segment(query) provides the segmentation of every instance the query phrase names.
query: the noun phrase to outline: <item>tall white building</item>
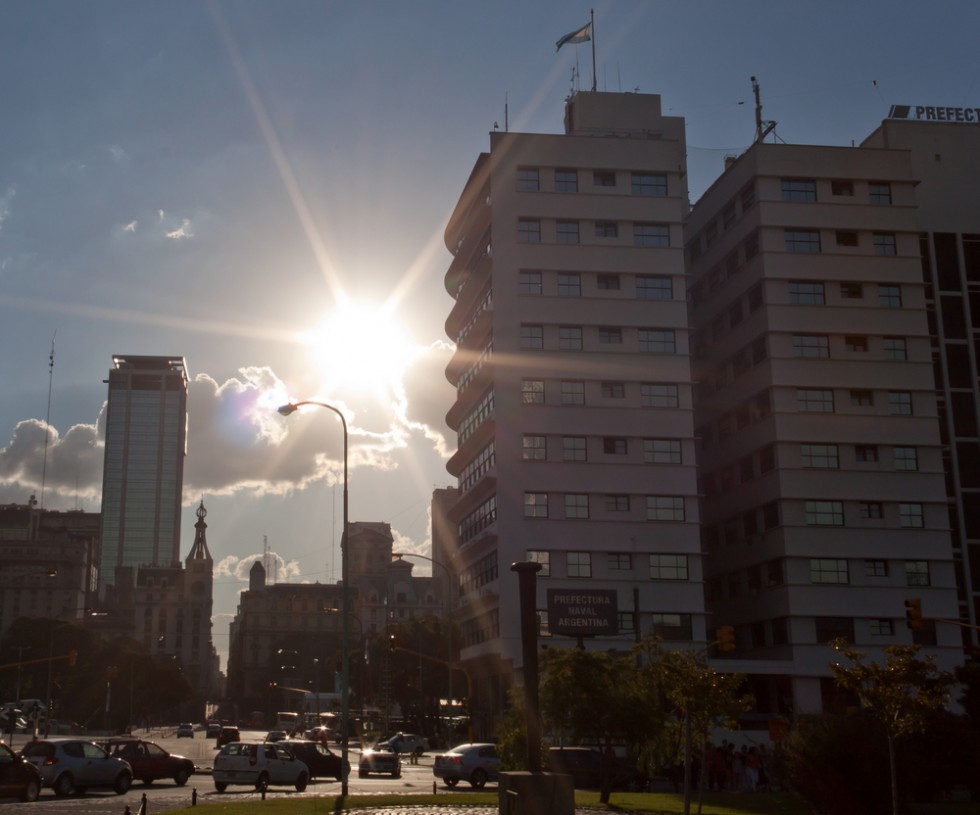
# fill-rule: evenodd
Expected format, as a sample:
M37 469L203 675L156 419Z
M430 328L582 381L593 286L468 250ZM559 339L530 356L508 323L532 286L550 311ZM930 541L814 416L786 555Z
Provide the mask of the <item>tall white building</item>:
M587 640L586 647L627 650L642 631L653 628L667 640L704 645L708 636L703 601L682 227L688 208L683 119L663 116L658 95L578 93L567 101L564 135L492 132L489 152L479 157L447 227L444 239L454 257L445 279L455 303L445 327L458 349L446 371L458 394L446 420L457 433L458 450L447 467L458 480L458 494L447 514L458 530L458 550L451 566L460 579L455 618L460 628L461 656L473 679L476 734L484 737L521 667L517 581L509 566L518 561L539 561L537 605L546 638L548 590L613 592L617 632ZM555 637L553 645L574 645L575 639Z
M693 208L686 226L697 408L707 602L717 620L735 626L737 646L731 667L749 673L760 714L815 713L834 705L831 640L840 637L880 659L883 646L918 642L931 647L945 670L963 660L958 628L929 621L917 633L905 627L905 599L919 598L928 617L956 618L958 610L941 435L920 244L916 175L908 151L898 149L844 148L758 143L732 163Z

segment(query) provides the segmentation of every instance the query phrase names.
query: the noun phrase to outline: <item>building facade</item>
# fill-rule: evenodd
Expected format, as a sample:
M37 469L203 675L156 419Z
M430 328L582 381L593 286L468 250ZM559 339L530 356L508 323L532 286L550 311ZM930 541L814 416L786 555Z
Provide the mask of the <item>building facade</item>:
M113 369L109 372L102 501L101 585L119 585L115 570L123 567L131 586L139 566L172 566L180 562L180 519L186 434L187 375L184 360L177 356L113 356Z
M750 674L759 714L818 713L834 704L831 642L838 637L880 657L884 646L915 641L932 646L945 670L961 661L960 635L954 628L929 622L915 635L904 626L905 599L919 596L932 617L956 617L956 579L949 532L944 466L925 291L919 254L915 175L907 151L757 143L733 163L696 204L686 224L695 376L707 602L717 622L735 626L734 668Z
M616 631L590 640L588 647L628 650L641 631L654 630L667 640L704 645L707 633L703 596L682 229L688 206L683 119L663 116L658 95L578 93L567 101L564 135L492 132L489 152L479 157L447 227L445 241L453 257L445 283L455 301L445 327L458 348L446 371L458 394L446 420L457 435L457 450L447 467L458 480L458 493L447 515L459 534L453 567L458 576L457 616L462 658L475 678L473 706L492 719L521 666L516 577L509 568L514 561L538 561L537 609L546 638L548 590L605 590L615 597Z

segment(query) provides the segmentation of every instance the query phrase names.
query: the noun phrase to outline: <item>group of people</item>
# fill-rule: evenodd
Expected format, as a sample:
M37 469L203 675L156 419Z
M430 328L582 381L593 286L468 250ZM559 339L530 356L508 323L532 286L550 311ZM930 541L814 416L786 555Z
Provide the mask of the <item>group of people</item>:
M750 746L743 744L739 750L730 742L723 740L721 744L710 746L707 755L706 779L709 789L719 791L755 792L769 788L769 778L766 767L768 756L765 746Z

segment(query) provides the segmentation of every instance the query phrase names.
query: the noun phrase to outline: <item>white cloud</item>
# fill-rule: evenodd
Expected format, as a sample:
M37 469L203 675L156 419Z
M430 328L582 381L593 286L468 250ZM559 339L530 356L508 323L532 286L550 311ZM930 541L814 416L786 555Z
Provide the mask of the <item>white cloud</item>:
M289 582L296 582L292 579L302 575L298 562L294 560L287 560L277 552L269 551L267 564L263 553L257 553L240 557L232 555L221 559L215 566L214 573L215 579L229 577L239 582L248 583L250 572L255 562L259 561L266 565L266 584Z
M10 208L12 200L16 194L14 188L9 187L0 198L0 230L2 230L3 222L10 216Z
M138 220L134 220L122 226L122 230L125 232L135 233L138 225Z
M191 227L191 221L185 217L177 228L165 233L165 238L177 240L194 237L194 234Z

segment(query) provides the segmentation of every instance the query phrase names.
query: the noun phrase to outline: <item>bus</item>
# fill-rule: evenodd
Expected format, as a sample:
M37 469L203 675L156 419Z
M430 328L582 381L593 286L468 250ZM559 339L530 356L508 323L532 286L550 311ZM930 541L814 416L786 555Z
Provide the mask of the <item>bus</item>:
M272 729L285 731L287 734L291 735L303 729L304 723L302 715L298 712L282 711L278 711L276 715L275 725Z

